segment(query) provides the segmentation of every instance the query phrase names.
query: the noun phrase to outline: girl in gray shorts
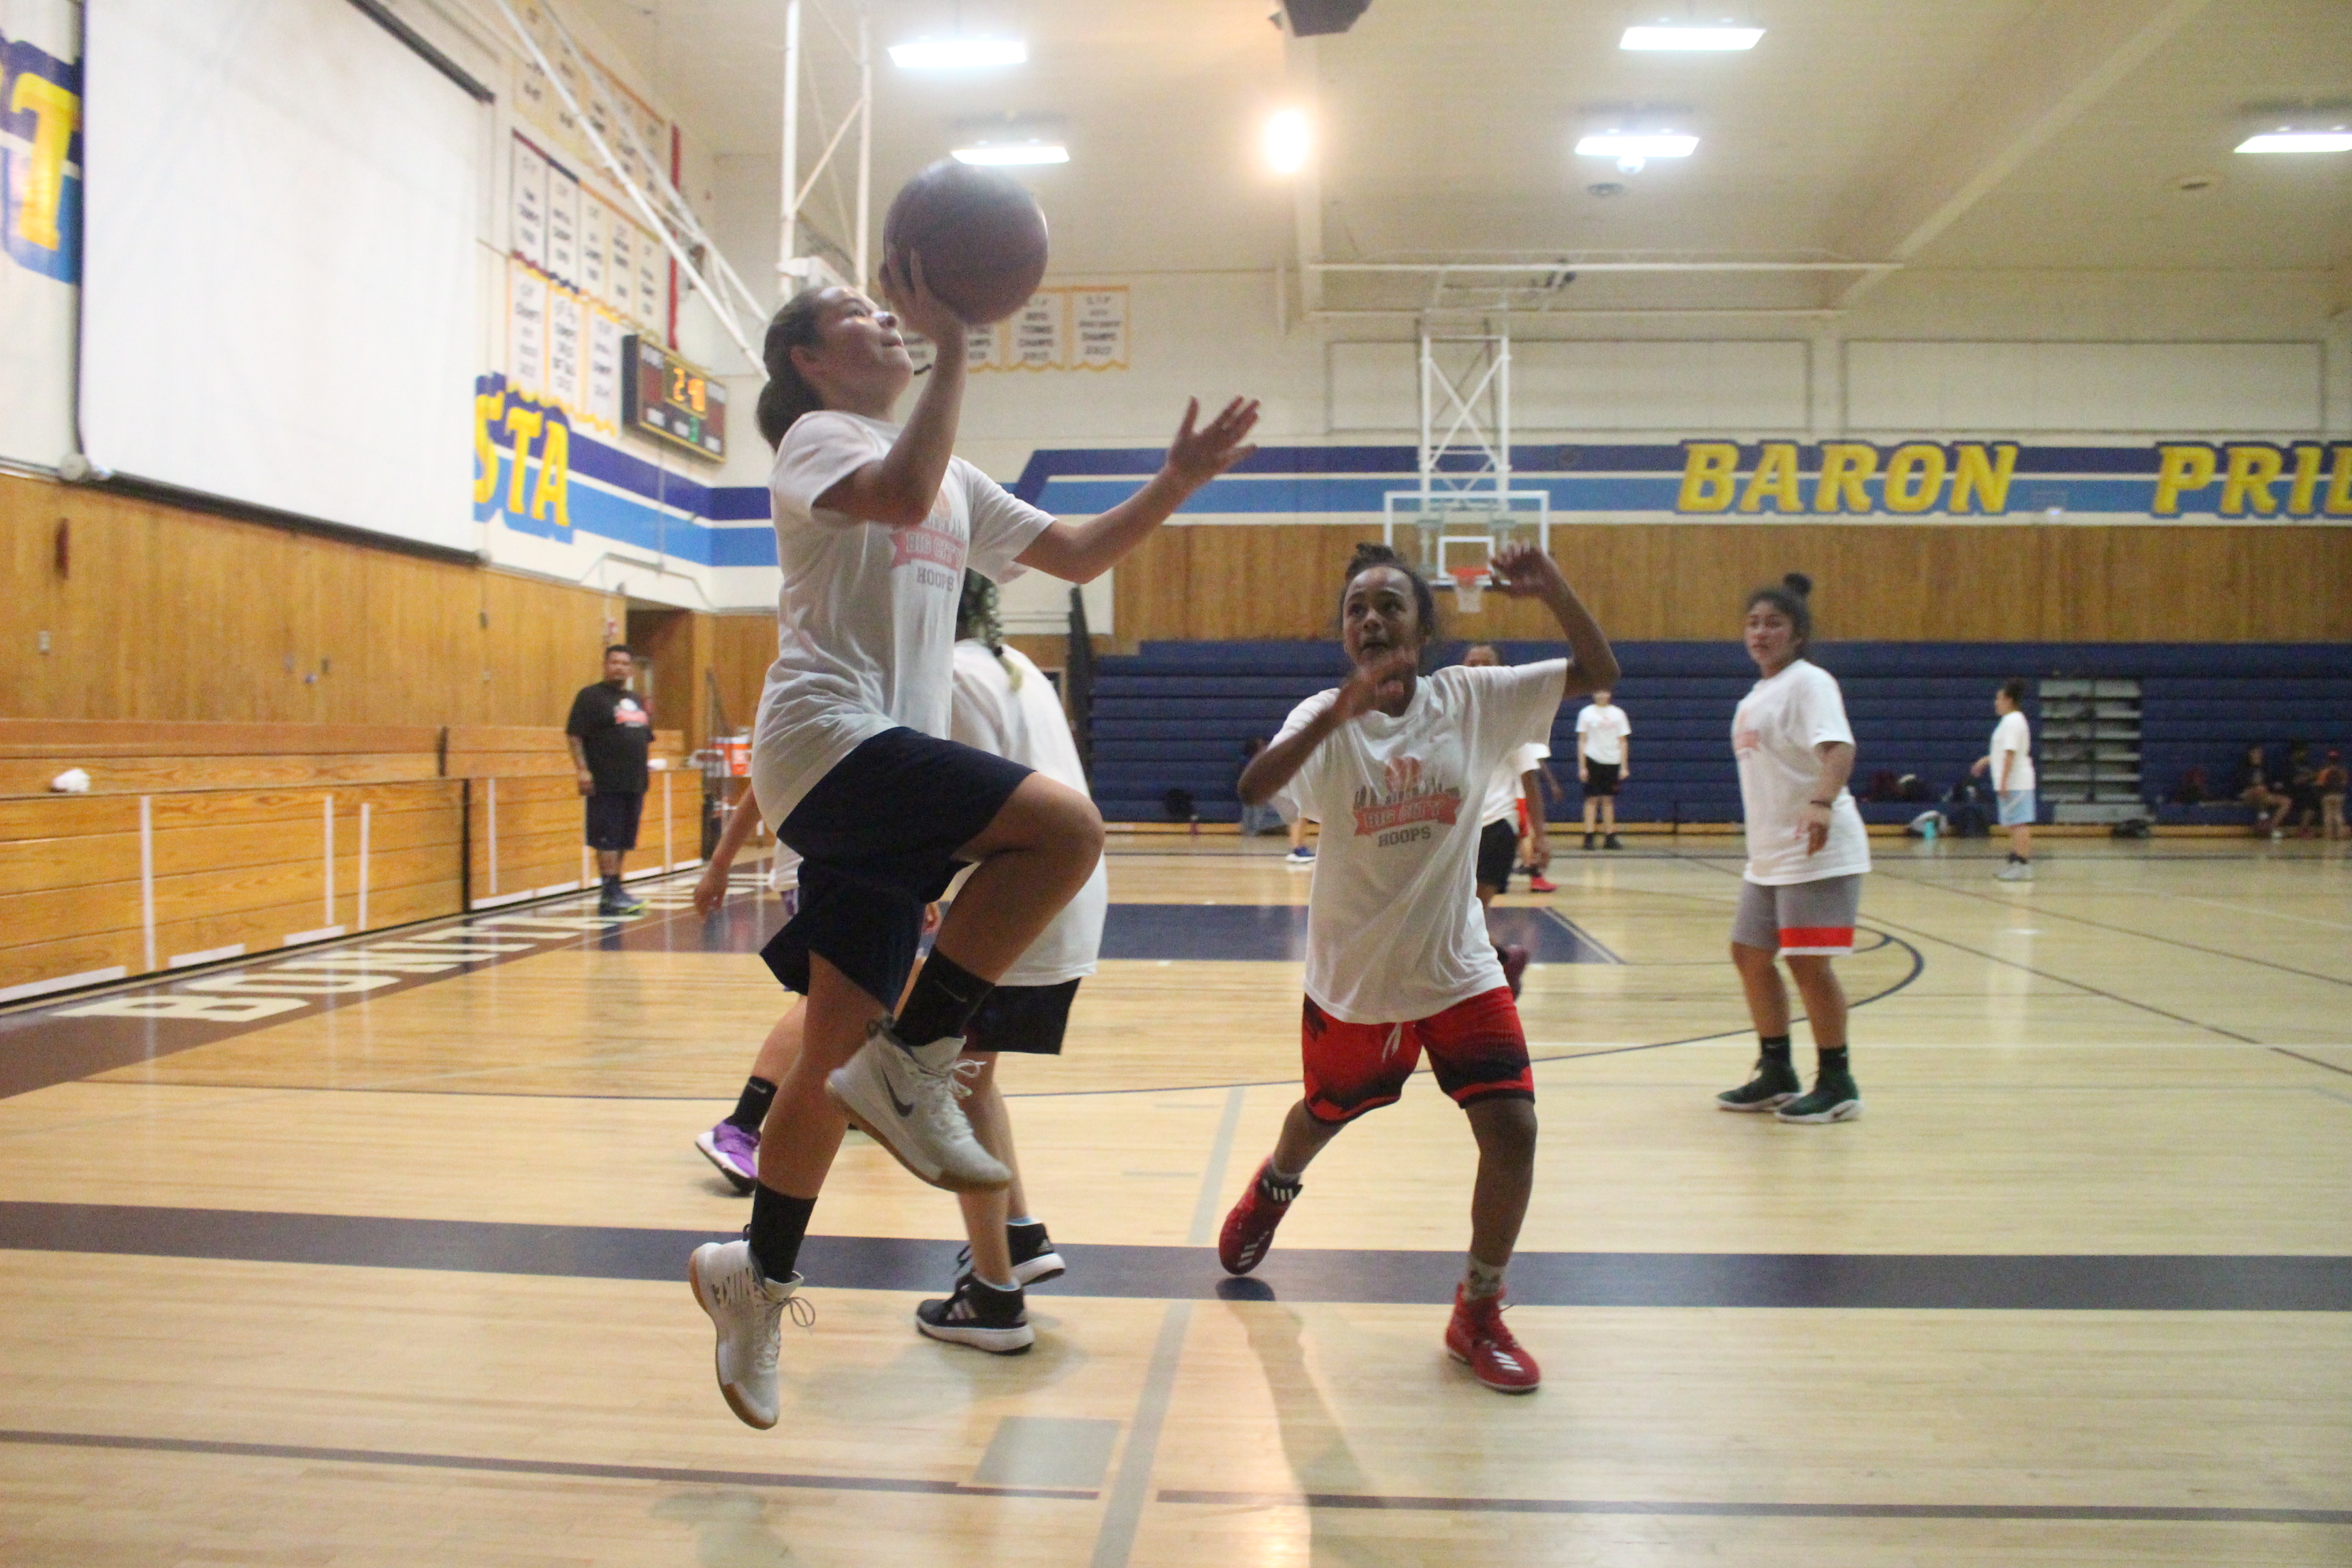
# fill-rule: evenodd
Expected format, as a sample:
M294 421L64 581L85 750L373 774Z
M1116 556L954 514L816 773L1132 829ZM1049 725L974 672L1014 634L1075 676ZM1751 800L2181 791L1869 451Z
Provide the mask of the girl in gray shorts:
M1831 962L1852 950L1863 876L1871 868L1866 833L1846 784L1855 761L1853 741L1836 679L1804 658L1811 629L1809 579L1795 574L1748 596L1743 637L1761 677L1736 711L1732 737L1741 784L1748 858L1729 948L1760 1041L1760 1057L1750 1082L1716 1097L1723 1110L1776 1113L1782 1121L1822 1123L1858 1118L1862 1101L1848 1063L1846 1000ZM1791 1059L1790 1003L1775 958L1785 959L1805 1005L1820 1059L1814 1088L1805 1093Z

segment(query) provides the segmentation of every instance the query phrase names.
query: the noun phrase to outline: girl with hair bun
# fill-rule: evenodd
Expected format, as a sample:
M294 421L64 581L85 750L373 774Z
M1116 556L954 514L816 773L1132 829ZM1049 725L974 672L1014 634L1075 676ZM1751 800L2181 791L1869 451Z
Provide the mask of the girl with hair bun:
M1774 1113L1783 1121L1822 1123L1856 1119L1862 1104L1848 1062L1847 1003L1831 962L1852 950L1863 878L1871 866L1865 829L1846 785L1855 761L1853 739L1836 679L1805 658L1812 630L1809 578L1794 573L1748 596L1743 638L1761 677L1736 710L1731 734L1741 784L1748 860L1729 947L1759 1039L1760 1056L1750 1082L1716 1097L1720 1110ZM1804 1093L1791 1059L1790 1005L1775 958L1784 959L1805 1004L1819 1058L1814 1089Z
M1433 599L1426 582L1384 546L1360 545L1348 568L1339 605L1343 647L1355 671L1344 684L1307 699L1242 773L1238 794L1247 805L1274 800L1287 816L1317 818L1325 827L1309 900L1302 1040L1305 1093L1222 1228L1219 1260L1231 1274L1248 1274L1263 1258L1314 1157L1355 1117L1394 1101L1425 1050L1440 1087L1465 1110L1479 1150L1470 1250L1445 1342L1482 1384L1507 1394L1532 1392L1540 1370L1503 1323L1504 1276L1529 1197L1536 1136L1532 1078L1524 1031L1474 887L1481 802L1496 767L1525 743L1546 739L1563 700L1614 682L1620 670L1606 638L1549 556L1530 545L1507 547L1490 566L1501 593L1543 600L1558 620L1574 658L1514 667L1453 667L1423 676L1422 660L1437 632Z

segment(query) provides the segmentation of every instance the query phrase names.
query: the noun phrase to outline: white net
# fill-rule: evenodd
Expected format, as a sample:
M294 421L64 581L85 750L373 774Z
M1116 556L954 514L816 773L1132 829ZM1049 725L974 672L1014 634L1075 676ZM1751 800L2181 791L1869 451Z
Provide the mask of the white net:
M1474 566L1458 565L1449 569L1449 574L1454 585L1456 612L1467 615L1479 613L1482 596L1488 581L1488 567L1482 563Z

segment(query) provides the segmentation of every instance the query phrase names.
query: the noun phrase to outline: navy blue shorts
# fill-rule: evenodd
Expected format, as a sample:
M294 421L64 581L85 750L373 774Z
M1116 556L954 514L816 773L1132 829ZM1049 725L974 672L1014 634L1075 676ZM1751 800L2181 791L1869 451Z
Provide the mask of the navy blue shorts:
M973 748L899 726L865 741L824 776L778 827L778 838L802 856L799 911L768 943L761 955L786 988L807 993L811 953L820 954L886 1008L895 1008L919 952L924 908L942 896L961 865L955 852L982 833L1033 770Z
M635 848L644 798L642 793L594 793L585 797L585 837L588 847L602 851L627 851Z

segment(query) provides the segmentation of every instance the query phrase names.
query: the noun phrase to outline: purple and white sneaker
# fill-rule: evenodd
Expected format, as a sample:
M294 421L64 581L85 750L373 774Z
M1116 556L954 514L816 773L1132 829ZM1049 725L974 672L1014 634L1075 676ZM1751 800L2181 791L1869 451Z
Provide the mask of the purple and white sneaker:
M740 1194L750 1194L757 1181L758 1136L729 1121L722 1121L696 1139L696 1145Z

